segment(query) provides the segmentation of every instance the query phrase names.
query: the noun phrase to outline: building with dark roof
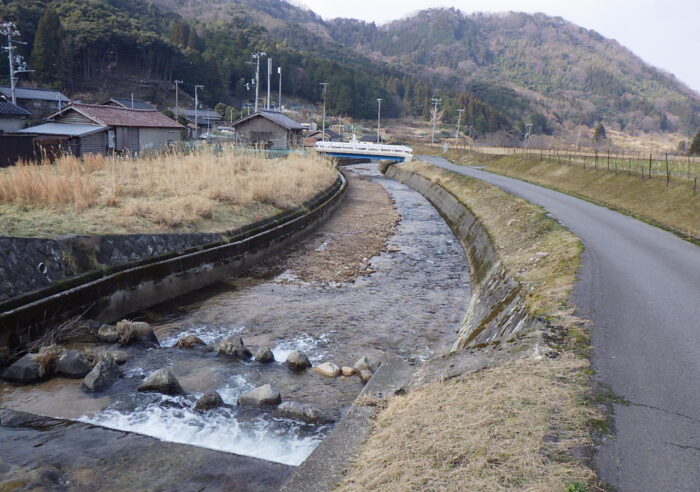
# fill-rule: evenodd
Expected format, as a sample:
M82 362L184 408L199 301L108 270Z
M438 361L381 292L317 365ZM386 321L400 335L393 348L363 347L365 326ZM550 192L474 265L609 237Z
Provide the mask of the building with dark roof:
M327 128L324 135L323 130L319 129L310 133L308 136L308 138L318 141L324 140L327 141L335 141L337 142L343 140L340 134L332 130Z
M19 130L23 127L27 119L32 116L30 112L10 102L0 100L0 132L9 133L17 132Z
M16 104L31 113L33 119L38 120L51 113L70 104L71 100L59 91L44 89L37 89L21 87L16 87L15 92ZM0 89L0 94L5 97L8 101L12 101L12 92L10 87L2 86Z
M178 112L174 107L169 109L177 116L183 117L190 123L194 125L196 119L196 124L199 129L214 129L223 121L223 117L216 111L212 109L202 108L196 110L192 109L179 108Z
M102 103L102 105L109 106L113 106L130 109L157 110L154 106L147 102L142 100L138 100L130 98L112 98Z
M302 133L304 128L301 124L281 113L272 111L259 111L259 112L243 117L232 124L236 134L236 139L239 144L275 150L286 149L300 146L302 142Z
M75 155L140 152L147 150L161 150L182 139L183 126L159 112L154 110L135 110L112 106L81 104L73 104L52 115L50 123L25 129L21 132L45 136L59 137L63 138L63 148Z

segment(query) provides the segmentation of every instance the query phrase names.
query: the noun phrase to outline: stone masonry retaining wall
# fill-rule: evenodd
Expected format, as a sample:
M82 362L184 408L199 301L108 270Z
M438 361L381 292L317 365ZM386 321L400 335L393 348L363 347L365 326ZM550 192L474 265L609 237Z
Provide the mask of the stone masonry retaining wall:
M472 296L466 315L453 348L455 350L496 341L506 341L515 334L531 327L535 322L530 315L525 305L520 285L510 275L502 263L490 239L487 231L477 217L462 203L448 191L424 177L406 170L399 165L384 167L385 174L406 184L426 197L443 216L461 242L465 251L470 265Z

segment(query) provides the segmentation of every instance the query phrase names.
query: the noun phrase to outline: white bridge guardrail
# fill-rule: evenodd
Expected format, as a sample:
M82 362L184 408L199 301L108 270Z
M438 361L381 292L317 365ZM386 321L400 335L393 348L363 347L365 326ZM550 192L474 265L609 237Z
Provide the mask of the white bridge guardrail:
M375 153L388 155L405 156L407 157L412 156L413 149L411 147L399 145L392 145L376 144L360 142L330 142L320 141L315 144L315 150L323 152L338 152L361 153Z

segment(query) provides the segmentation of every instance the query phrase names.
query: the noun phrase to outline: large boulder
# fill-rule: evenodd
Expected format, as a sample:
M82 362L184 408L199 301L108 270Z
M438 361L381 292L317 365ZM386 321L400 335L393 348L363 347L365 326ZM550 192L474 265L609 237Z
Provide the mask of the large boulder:
M311 371L315 373L323 376L332 378L340 376L341 371L340 367L333 363L329 362L326 362L312 368Z
M75 350L64 350L57 358L55 362L55 373L68 378L84 378L93 368L88 359L83 353Z
M211 391L206 393L201 397L197 400L194 409L198 411L205 411L223 406L224 402L222 398L218 392L215 391Z
M119 334L117 331L116 326L112 325L102 324L99 328L97 332L97 336L100 341L106 343L116 343L119 339Z
M87 374L83 380L83 387L90 392L99 392L108 388L118 380L121 374L120 369L114 361L110 359L103 359L97 363L93 369Z
M254 357L257 362L264 363L269 363L275 360L273 353L269 347L260 347L256 352Z
M123 345L128 345L132 343L143 343L143 344L159 346L160 345L159 341L150 324L143 322L136 322L127 320L123 320L117 323L116 330L119 335L119 343Z
M301 371L310 367L311 367L311 363L305 353L296 350L291 352L288 356L286 360L286 365L291 369L295 371Z
M367 356L363 356L355 363L354 368L359 372L366 370L371 371L372 373L376 372L376 371L381 364L381 362L376 359Z
M352 376L356 373L356 369L352 368L354 367L349 367L345 366L341 368L341 374L344 376L348 377Z
M315 424L323 424L333 422L333 419L326 416L317 408L310 404L289 401L285 401L276 407L273 412L273 416L280 418L285 418L297 420L308 423Z
M249 349L245 346L241 337L234 335L222 339L217 345L217 349L220 355L221 354L244 360L247 360L251 358L252 354Z
M44 376L44 372L40 363L34 354L27 354L16 361L7 368L3 374L3 379L12 382L22 384L29 384L38 382L42 380Z
M11 357L10 352L8 347L0 347L0 367L5 367L9 365Z
M103 358L109 358L119 365L126 363L130 358L130 356L128 352L121 350L108 350L103 353Z
M239 396L237 401L239 405L246 406L260 407L267 406L277 406L281 401L281 397L280 392L274 389L268 384L261 386Z
M186 393L177 379L170 370L164 368L155 371L149 375L137 389L138 391L147 392L157 392L170 395L183 395Z
M370 370L366 369L362 369L364 370L361 370L357 373L363 383L367 382L372 378L373 374Z

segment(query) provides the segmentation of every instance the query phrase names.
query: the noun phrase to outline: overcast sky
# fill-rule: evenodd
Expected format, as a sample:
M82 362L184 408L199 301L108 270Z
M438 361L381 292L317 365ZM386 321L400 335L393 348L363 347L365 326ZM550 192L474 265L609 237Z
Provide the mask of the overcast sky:
M652 65L665 69L695 90L700 93L700 30L697 26L700 21L700 0L530 0L526 2L514 0L355 0L348 1L330 0L300 0L292 3L305 5L324 18L349 17L382 23L402 17L422 9L434 7L455 7L467 13L513 11L539 12L562 17L584 27L595 30L606 37L615 39Z

